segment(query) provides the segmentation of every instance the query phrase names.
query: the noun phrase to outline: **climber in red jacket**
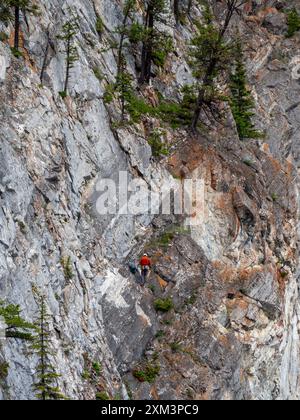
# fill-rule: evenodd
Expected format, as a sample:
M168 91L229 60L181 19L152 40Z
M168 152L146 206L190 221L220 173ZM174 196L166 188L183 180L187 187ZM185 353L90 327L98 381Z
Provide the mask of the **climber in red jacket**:
M151 260L148 256L147 254L144 254L140 261L141 270L142 274L143 281L145 282L147 278L151 268Z

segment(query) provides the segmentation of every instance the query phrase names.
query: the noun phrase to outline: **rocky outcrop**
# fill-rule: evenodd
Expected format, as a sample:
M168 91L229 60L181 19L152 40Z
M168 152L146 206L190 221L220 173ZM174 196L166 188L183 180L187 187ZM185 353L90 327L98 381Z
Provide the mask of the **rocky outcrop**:
M276 2L250 2L247 23L237 22L250 48L248 67L249 77L257 105L257 124L267 134L264 141L239 142L231 115L226 124L194 138L179 130L166 129L166 137L171 141L171 157L160 160L154 159L146 137L150 127L158 122L148 117L138 126L116 127L111 121L117 110L104 105L103 97L107 83L113 80L117 70L115 56L109 45L122 18L122 4L112 0L76 1L44 0L40 2L41 15L28 17L28 25L23 25L23 58L18 60L10 53L9 40L0 41L0 298L20 306L25 320L34 321L37 309L34 291L37 287L45 293L51 316L52 344L56 351L52 361L61 375L59 386L72 399L94 399L97 392L105 391L111 398L184 399L299 399L299 370L298 221L299 216L298 187L299 142L298 135L299 82L292 74L300 36L285 39L284 14ZM187 219L172 215L161 217L151 214L102 216L97 213L97 181L106 178L119 182L119 171L127 171L129 180L138 179L149 185L155 179L157 191L163 183L170 185L188 178L204 180L204 196L199 208L191 217L191 226L184 225ZM1 340L0 363L9 363L8 374L0 378L0 399L35 399L32 387L37 360L29 351L28 343L15 339ZM156 100L154 88L171 97L177 89L192 79L188 64L182 59L192 28L190 24L169 29L176 45L163 74L158 73L145 95L153 105ZM65 61L57 35L68 14L69 6L78 12L80 29L76 39L80 57L72 72L69 95L64 101L58 93L62 90ZM145 249L153 256L154 268L147 286L143 288L127 268L128 262L138 257ZM136 373L148 367L156 367L152 384ZM156 299L168 299L172 304L167 312L161 312L155 304ZM100 38L95 28L97 16L102 16L105 32ZM130 71L135 76L135 60L131 50L127 52ZM95 380L91 372L94 362L101 363L102 369ZM72 276L65 276L63 262L70 257ZM12 37L13 29L0 23L0 30ZM42 86L39 74L45 64Z

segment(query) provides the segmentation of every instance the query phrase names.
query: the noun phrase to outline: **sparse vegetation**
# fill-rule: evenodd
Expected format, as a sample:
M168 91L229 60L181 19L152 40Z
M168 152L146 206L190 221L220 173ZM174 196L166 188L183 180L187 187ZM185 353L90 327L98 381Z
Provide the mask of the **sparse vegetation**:
M64 99L68 96L67 93L68 92L63 91L59 91L61 92L58 92L60 97L63 99Z
M251 167L253 164L252 160L249 158L247 158L243 160L243 163L248 166Z
M158 240L157 243L158 246L163 247L168 247L173 240L175 236L175 233L172 231L168 231L170 232L166 232L163 234L161 236Z
M173 324L173 320L167 319L163 319L165 320L161 320L161 324L168 326L171 326Z
M289 273L283 269L282 270L281 268L280 273L281 278L286 279L284 278L288 277Z
M100 392L99 391L96 395L96 400L104 401L109 400L110 400L110 398L108 394L104 391Z
M18 59L23 57L23 53L14 47L12 47L11 50L12 53L15 58L19 58Z
M133 393L127 380L126 381L125 379L124 384L126 388L127 393L130 400L134 399L133 398Z
M174 308L174 304L172 299L169 297L164 299L162 298L156 299L154 303L154 307L156 311L164 312L168 312Z
M84 360L84 369L82 373L82 375L83 379L88 381L92 384L96 386L99 382L99 378L101 374L103 369L102 364L98 361L94 361L90 358L88 354L84 354L83 356Z
M102 371L102 367L101 363L97 362L93 362L92 367L92 369L95 374L99 376L100 375Z
M3 42L7 41L9 39L8 35L4 32L0 32L0 41Z
M96 67L94 67L93 70L95 77L101 82L104 78L104 76L102 72Z
M157 130L153 130L148 139L148 142L151 147L153 156L158 157L164 156L168 156L169 154L169 149L165 142L162 139L164 134L161 130L155 129Z
M1 362L0 365L0 381L2 381L6 379L8 375L9 365L7 362Z
M160 330L156 333L155 338L158 338L156 339L161 340L164 336L165 338L165 332L162 330Z
M154 285L149 285L148 287L150 291L154 294L156 290L156 289Z
M26 234L27 232L26 224L23 221L19 220L18 219L17 223L22 234Z
M300 16L296 8L293 8L292 10L287 13L287 22L288 26L287 37L290 38L294 36L296 32L298 32L300 29Z
M135 369L133 372L133 376L139 380L141 382L143 382L154 383L156 379L160 372L160 366L156 363L147 362L141 369Z
M188 304L186 305L194 305L196 303L197 299L197 293L195 292L188 298L186 303Z
M166 249L167 249L177 235L182 234L180 235L189 234L190 232L189 228L182 226L173 225L173 226L169 228L164 232L157 238L153 240L149 243L148 247L156 247L154 248L160 247Z
M89 380L91 378L91 374L88 370L84 370L82 373L82 375L81 375L84 380Z
M182 351L182 347L179 342L174 342L170 344L170 347L173 352L178 352Z
M103 19L98 14L96 21L96 30L100 38L101 38L104 32L105 27L104 26Z
M174 47L172 38L170 36L164 35L162 41L157 49L155 47L152 53L152 58L153 64L157 66L157 67L164 68L167 59L170 53L173 51Z
M71 280L74 276L72 265L72 261L70 256L69 256L61 259L61 264L63 269L64 275L66 280Z

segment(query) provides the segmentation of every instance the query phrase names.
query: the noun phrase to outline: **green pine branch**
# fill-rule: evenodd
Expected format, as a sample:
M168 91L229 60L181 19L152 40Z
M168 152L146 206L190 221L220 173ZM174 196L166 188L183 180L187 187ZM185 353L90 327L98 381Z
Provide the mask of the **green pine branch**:
M7 305L2 301L0 301L0 314L4 319L7 326L6 331L6 338L15 338L23 340L32 340L32 331L36 328L33 324L28 322L21 317L21 309L19 305L15 305L11 304Z
M59 389L57 381L61 377L56 371L55 367L49 360L53 353L51 346L51 338L50 321L51 317L47 309L46 298L38 292L36 293L39 306L39 310L35 322L36 331L31 347L33 354L37 355L39 361L36 367L36 381L33 385L33 387L36 392L36 398L43 400L62 400L66 398Z
M231 107L232 113L236 123L238 133L241 140L249 138L262 138L264 134L255 129L255 125L252 120L255 115L255 103L251 93L247 86L247 75L243 57L243 53L241 43L238 43L236 49L235 62L233 67L233 71L230 77L230 91L231 93L229 102Z
M73 16L63 25L61 34L56 37L63 42L64 46L64 51L66 58L66 72L65 76L64 89L59 94L64 98L67 96L70 76L70 72L74 67L75 63L79 60L78 48L74 44L75 38L77 34L79 29L78 24L78 18Z

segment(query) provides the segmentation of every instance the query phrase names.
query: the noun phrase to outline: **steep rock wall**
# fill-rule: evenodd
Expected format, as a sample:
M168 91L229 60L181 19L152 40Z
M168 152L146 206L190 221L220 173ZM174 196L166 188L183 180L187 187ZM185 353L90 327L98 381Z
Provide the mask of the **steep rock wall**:
M66 395L76 399L93 399L97 391L105 390L111 397L156 398L253 399L298 398L299 347L298 338L299 324L297 231L298 215L297 174L294 159L298 162L296 97L299 85L291 76L289 62L282 63L276 57L283 47L290 60L297 49L297 40L286 41L282 33L274 33L274 17L278 9L258 15L273 4L258 5L252 20L255 50L249 64L249 76L257 98L258 114L270 147L254 142L239 144L230 115L227 128L219 128L206 139L181 142L186 134L178 130L169 134L179 146L168 161L158 162L153 159L146 139L147 125L115 130L103 101L106 81L99 82L94 72L97 67L110 82L116 73L116 60L106 41L122 20L122 3L117 1L74 1L44 0L40 3L41 16L28 18L28 27L24 24L24 60L17 60L12 55L7 42L0 42L0 100L1 104L0 185L0 296L11 303L19 304L26 319L33 321L37 308L32 288L38 287L46 293L52 318L53 344L56 350L53 362L61 374L60 385ZM161 246L160 236L179 221L173 216L162 218L150 216L106 218L97 216L95 186L99 178L116 179L122 169L145 180L170 183L183 174L205 180L205 200L203 224L192 229L190 234L175 229L167 246ZM1 344L1 360L9 362L8 376L1 382L0 399L34 399L32 387L36 363L26 343L10 339ZM80 58L72 72L70 97L63 101L57 93L63 88L64 58L56 35L68 14L68 5L78 12L80 29L77 39ZM192 78L183 56L192 27L168 28L176 42L176 51L167 64L167 74L155 79L162 91L170 94ZM127 269L127 262L145 249L149 249L155 260L155 270L150 278L151 289L140 287ZM146 361L160 365L160 374L155 384L139 383L131 372ZM166 315L157 314L153 306L154 298L171 295L176 308ZM102 362L103 371L96 382L83 375L95 361ZM47 28L51 41L43 87L39 78L47 42ZM61 259L71 257L74 278L65 279ZM95 29L97 13L104 19L105 39L100 39ZM0 27L12 37L12 28ZM134 59L130 56L131 70L134 74ZM251 40L253 35L239 23ZM282 268L282 260L289 263Z

